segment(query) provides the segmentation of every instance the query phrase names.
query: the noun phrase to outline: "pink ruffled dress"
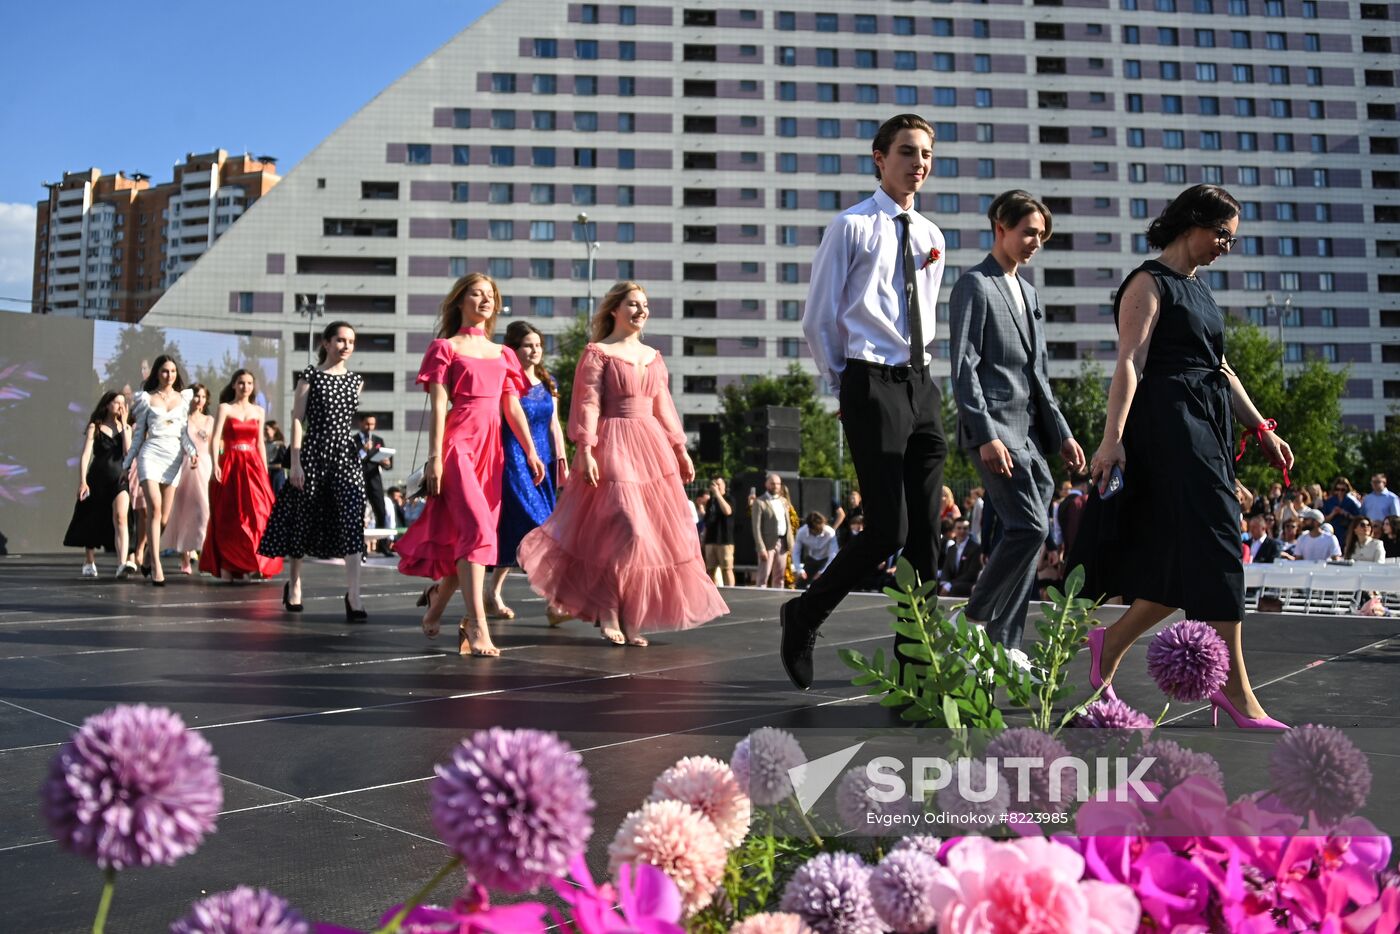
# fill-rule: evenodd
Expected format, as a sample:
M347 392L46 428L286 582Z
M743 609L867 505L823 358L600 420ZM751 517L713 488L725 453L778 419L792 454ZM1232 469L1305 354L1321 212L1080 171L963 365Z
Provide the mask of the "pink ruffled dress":
M444 430L440 495L429 498L423 512L396 544L401 574L437 579L455 573L458 560L490 566L497 560L497 533L504 459L501 436L503 422L501 404L503 394L518 396L529 387L516 355L507 348L497 358L483 359L460 355L446 339L434 339L426 351L417 379L427 392L433 383L445 386L451 403Z
M730 611L706 572L691 507L681 482L673 444L684 443L685 435L670 393L668 371L659 352L644 368L611 356L595 344L588 344L578 362L568 423L569 435L578 444L591 446L598 465L598 486L589 486L581 471L573 471L549 520L525 536L518 550L518 564L527 572L532 588L556 607L582 619L597 620L638 632L692 628Z

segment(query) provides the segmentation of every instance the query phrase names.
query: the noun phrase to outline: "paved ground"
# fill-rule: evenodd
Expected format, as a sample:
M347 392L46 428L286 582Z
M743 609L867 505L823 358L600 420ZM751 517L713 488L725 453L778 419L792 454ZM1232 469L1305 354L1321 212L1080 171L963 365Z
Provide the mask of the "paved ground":
M428 821L427 790L433 767L466 732L492 725L554 729L584 754L598 802L590 861L601 876L607 843L622 817L644 798L655 775L684 754L727 755L748 730L769 724L836 735L890 727L888 716L853 687L834 650L843 645L870 651L888 641L885 598L866 594L848 599L818 641L818 682L808 694L792 690L776 659L778 593L744 588L724 591L733 614L693 632L654 638L650 649L610 647L585 623L546 628L542 603L514 576L507 588L520 618L496 628L502 659L458 659L448 626L440 643L426 643L418 630L412 583L384 567L365 570L369 625L344 624L340 568L310 564L305 615L282 613L279 584L225 585L170 576L170 587L78 579L72 555L0 558L0 917L6 930L77 931L89 926L99 886L95 869L57 849L38 815L36 791L57 746L88 716L116 703L141 702L170 706L206 735L220 759L227 809L201 851L170 868L127 872L120 880L109 932L161 931L199 895L245 883L271 886L320 920L361 926L418 886L445 858ZM1400 734L1398 621L1261 616L1248 621L1247 646L1253 678L1270 713L1285 720L1342 726L1369 753L1377 780L1368 815L1400 815L1400 794L1394 786ZM1117 682L1120 695L1156 716L1164 701L1144 673L1145 640L1135 648ZM1210 740L1235 785L1249 783L1230 763L1249 760L1272 740L1222 727ZM1168 726L1184 735L1210 723L1204 710L1173 707ZM1074 679L1085 685L1087 656L1081 653Z

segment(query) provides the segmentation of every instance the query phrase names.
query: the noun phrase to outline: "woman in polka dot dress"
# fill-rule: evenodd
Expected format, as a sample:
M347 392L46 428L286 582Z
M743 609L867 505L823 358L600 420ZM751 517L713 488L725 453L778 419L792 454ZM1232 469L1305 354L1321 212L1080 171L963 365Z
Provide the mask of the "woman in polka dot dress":
M359 581L364 539L365 495L362 470L353 438L353 426L363 380L346 368L355 346L355 328L338 320L324 328L317 366L306 367L295 392L288 482L279 493L258 550L263 557L290 557L290 580L284 588L283 603L288 612L302 612L302 561L305 556L345 559L348 590L344 599L347 622L361 623L368 619L360 598Z

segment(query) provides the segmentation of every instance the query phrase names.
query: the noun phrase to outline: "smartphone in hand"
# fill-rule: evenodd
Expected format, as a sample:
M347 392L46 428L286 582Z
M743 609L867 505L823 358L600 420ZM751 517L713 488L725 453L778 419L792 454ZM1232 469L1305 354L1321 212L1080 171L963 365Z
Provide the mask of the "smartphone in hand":
M1125 483L1122 471L1116 464L1111 469L1105 483L1099 487L1099 494L1101 499L1106 500L1111 498L1121 492Z

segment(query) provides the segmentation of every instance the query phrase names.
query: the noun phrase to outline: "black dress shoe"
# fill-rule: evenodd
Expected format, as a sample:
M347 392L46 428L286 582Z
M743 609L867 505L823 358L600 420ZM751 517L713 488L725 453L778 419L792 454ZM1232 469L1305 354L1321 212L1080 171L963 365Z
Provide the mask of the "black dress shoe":
M814 675L813 651L819 628L802 623L799 614L798 599L791 599L780 608L781 639L780 656L784 670L794 685L803 690L810 689Z
M346 622L355 624L366 623L368 620L368 614L366 610L362 609L353 609L350 604L348 593L344 597L344 601L346 617Z

